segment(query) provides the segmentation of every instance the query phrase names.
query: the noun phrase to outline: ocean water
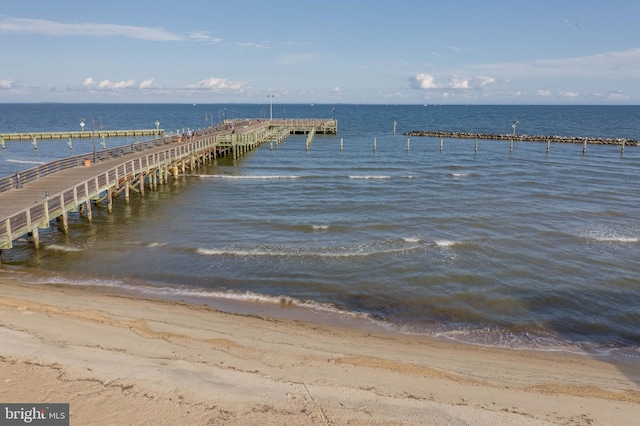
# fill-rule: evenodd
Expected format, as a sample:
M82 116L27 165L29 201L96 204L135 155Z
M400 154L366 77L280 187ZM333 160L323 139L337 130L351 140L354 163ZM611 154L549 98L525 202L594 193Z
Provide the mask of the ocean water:
M239 159L222 158L153 191L127 205L116 199L113 215L95 208L93 222L71 215L69 236L53 228L41 234L43 248L36 252L25 238L1 253L4 265L32 270L34 281L107 287L149 296L185 300L232 311L286 315L314 315L339 321L360 321L398 333L422 334L493 346L640 356L640 147L589 145L584 155L581 144L552 144L548 154L544 143L516 142L511 153L509 142L480 140L475 153L473 140L444 139L442 152L439 139L402 136L403 131L424 130L511 134L511 120L518 120L517 133L640 139L640 106L515 106L273 105L273 118L338 118L338 136L317 136L307 151L304 137L294 135L272 150L267 143ZM205 118L268 117L269 105L182 105L29 104L0 106L0 133L75 129L81 117L100 117L105 129L153 128L156 118L165 130L206 127ZM3 176L70 154L66 141L39 141L38 151L28 142L8 142L0 155L0 170ZM74 141L73 154L94 149L90 140ZM108 140L108 146L131 142Z

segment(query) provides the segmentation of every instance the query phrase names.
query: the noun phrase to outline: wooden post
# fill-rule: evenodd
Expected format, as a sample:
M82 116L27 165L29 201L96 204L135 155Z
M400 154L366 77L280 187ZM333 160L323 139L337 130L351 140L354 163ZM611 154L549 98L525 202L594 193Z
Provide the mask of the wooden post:
M125 183L125 187L124 191L125 195L125 204L129 204L130 200L130 195L129 180L126 180Z
M144 173L141 172L139 176L139 187L141 196L144 196L144 183L145 177Z
M111 214L113 209L113 201L112 190L113 189L109 188L107 190L107 208L108 214Z
M90 223L92 220L91 199L87 199L85 203L86 208L85 209L87 214L87 218Z
M40 248L40 246L39 232L38 228L34 228L31 234L32 234L32 236L35 250Z
M61 221L58 221L58 227L63 233L67 234L68 232L68 217L67 213L63 194L60 194L60 197L61 215L57 218Z
M157 170L155 169L153 169L149 175L149 184L152 190L158 189L157 188Z

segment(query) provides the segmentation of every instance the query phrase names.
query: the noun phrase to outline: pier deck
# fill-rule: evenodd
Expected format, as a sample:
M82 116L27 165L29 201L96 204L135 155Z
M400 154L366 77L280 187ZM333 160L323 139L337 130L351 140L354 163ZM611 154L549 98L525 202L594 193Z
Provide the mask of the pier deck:
M111 213L113 196L124 192L125 202L129 202L130 190L144 195L145 187L153 189L188 169L192 170L205 162L220 156L232 155L236 158L264 142L273 141L280 142L291 134L337 133L337 122L333 120L283 120L263 121L236 120L226 122L215 129L208 129L199 132L188 141L178 136L167 137L97 152L95 158L92 153L71 157L44 165L0 179L0 249L11 248L15 240L27 234L32 234L34 246L39 247L38 229L50 228L52 220L56 220L61 231L66 233L68 229L67 213L72 212L81 212L91 221L91 204L107 200L107 212Z

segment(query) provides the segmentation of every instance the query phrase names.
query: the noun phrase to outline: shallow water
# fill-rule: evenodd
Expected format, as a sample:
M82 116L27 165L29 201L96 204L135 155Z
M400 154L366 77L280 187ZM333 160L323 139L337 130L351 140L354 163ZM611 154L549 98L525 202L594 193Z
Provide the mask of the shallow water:
M68 237L52 229L41 236L43 249L36 254L26 240L3 252L3 263L51 273L47 281L87 284L88 280L71 278L73 272L86 272L95 277L88 284L124 288L145 294L207 303L213 300L250 301L273 306L294 305L332 316L365 318L396 331L434 335L489 345L640 355L640 184L636 181L640 165L640 148L628 146L622 156L619 146L589 146L583 156L582 145L553 144L548 155L545 143L515 143L512 153L507 142L481 140L476 154L473 140L444 139L441 153L439 139L411 137L408 148L404 130L429 130L510 133L512 119L519 119L518 133L640 138L640 107L410 106L375 106L335 105L339 126L338 136L317 136L308 151L303 137L292 137L272 150L266 144L236 161L227 157L132 201L130 206L116 200L112 216L97 208L92 224L72 216ZM184 127L203 127L204 110L220 111L220 106L162 105L90 105L108 111L101 117L118 117L119 128L150 128L135 119L162 110L161 122L172 123L183 117ZM35 154L32 147L7 143L0 164L9 175L19 161L48 161L69 151L44 140ZM334 106L286 105L287 116L332 118ZM260 105L235 105L236 116L259 116ZM197 120L185 112L201 111ZM399 123L396 136L392 132L394 119Z

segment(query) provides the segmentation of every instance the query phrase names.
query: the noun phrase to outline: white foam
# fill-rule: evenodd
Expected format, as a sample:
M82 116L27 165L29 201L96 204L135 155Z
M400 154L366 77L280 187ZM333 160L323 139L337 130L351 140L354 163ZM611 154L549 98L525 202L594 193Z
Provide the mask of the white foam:
M402 238L405 242L410 243L418 243L422 240L420 238L414 237L406 237Z
M298 175L232 175L218 174L216 175L198 175L199 177L206 178L229 179L251 179L260 180L283 179L297 179L302 177Z
M245 256L250 257L309 257L332 258L364 257L388 253L398 253L415 249L419 246L413 241L405 241L413 244L409 247L403 245L382 243L366 243L340 247L305 247L297 248L282 246L267 246L252 248L199 248L195 249L197 254L208 256L236 256L241 257Z
M438 247L443 248L450 248L459 243L458 241L446 240L435 240L434 242Z
M593 230L585 232L579 235L580 237L600 242L617 243L636 243L640 242L640 237L629 236L627 235L622 235L618 233L602 229L603 230Z
M151 248L160 247L164 247L168 245L169 244L165 243L152 242L147 244L147 247Z
M57 244L53 244L49 245L44 245L45 249L50 250L56 251L73 252L78 252L82 251L82 249L77 247L65 246Z
M57 284L117 288L127 292L148 296L152 296L176 300L186 298L228 300L249 303L256 303L286 306L294 306L320 312L340 315L354 318L371 319L369 314L349 311L342 309L331 304L300 299L283 295L273 296L247 291L241 292L231 291L209 290L198 288L164 286L136 285L127 284L121 281L116 281L96 279L72 279L61 277L38 278L32 283L39 284Z

